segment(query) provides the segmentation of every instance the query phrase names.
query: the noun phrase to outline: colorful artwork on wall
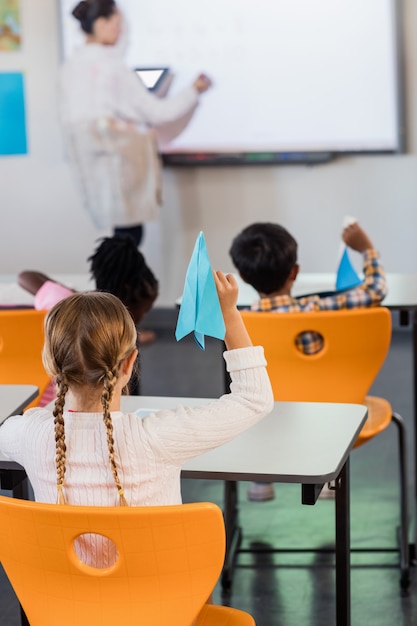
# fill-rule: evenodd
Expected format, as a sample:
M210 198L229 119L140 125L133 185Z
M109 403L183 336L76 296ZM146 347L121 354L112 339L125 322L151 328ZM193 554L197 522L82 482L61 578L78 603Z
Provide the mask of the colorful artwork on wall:
M16 72L5 72L0 74L0 155L18 155L27 153L27 139L24 88L24 77L22 73Z
M0 0L0 51L15 51L20 49L21 43L20 5L20 0Z

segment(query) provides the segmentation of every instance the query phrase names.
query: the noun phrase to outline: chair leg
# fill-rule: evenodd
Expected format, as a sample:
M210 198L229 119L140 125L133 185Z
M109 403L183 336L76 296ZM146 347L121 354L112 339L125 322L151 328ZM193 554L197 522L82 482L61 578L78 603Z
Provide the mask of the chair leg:
M407 591L410 583L409 561L408 538L408 521L409 517L408 502L407 458L406 441L406 428L403 418L397 413L392 413L392 419L398 429L399 455L400 483L400 508L401 514L399 543L400 541L400 559L401 575L400 584L403 591Z

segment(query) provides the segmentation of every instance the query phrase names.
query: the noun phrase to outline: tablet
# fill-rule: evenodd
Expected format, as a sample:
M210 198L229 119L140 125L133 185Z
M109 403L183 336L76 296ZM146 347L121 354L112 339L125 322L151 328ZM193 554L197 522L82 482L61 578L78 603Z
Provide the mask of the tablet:
M135 68L135 72L141 79L149 91L154 91L158 89L162 84L168 75L169 71L169 67L160 67L150 68Z

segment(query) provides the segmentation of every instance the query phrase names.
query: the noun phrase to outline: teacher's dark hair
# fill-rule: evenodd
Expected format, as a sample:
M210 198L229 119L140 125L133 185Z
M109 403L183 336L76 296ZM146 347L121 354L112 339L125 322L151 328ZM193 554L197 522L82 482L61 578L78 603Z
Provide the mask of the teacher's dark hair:
M83 0L76 5L71 14L79 21L82 29L87 34L92 34L95 21L99 18L102 17L107 19L113 15L117 9L115 0Z

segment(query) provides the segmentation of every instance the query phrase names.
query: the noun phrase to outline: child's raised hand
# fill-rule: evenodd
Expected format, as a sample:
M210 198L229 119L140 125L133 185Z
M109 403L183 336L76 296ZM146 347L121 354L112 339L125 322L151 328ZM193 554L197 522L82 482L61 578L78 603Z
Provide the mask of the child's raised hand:
M229 350L251 346L252 343L244 325L241 315L237 308L238 288L237 282L233 275L229 274L225 275L222 271L212 271L218 294L226 329L225 341L227 349Z
M238 294L238 286L235 277L231 274L226 275L220 271L213 271L213 275L223 315L224 316L232 310L236 309Z
M346 245L354 250L362 253L369 249L373 248L372 242L366 233L359 225L357 222L355 222L345 227L342 234L342 238Z

